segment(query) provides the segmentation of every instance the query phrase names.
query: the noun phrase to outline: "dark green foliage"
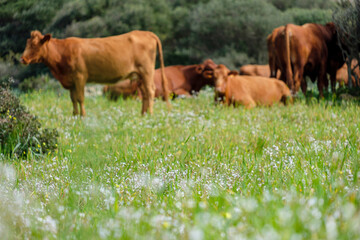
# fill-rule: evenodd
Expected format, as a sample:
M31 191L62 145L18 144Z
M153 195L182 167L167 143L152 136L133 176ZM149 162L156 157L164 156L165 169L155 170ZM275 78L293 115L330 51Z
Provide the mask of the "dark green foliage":
M355 2L348 0L342 0L341 3L341 7L337 9L333 16L334 21L337 27L338 34L338 38L344 55L347 60L348 70L350 74L351 59L357 59L360 64L360 2L355 0ZM349 73L349 78L348 85L350 89L352 86L351 76ZM352 72L352 73L357 80L358 76Z
M335 7L335 1L327 0L300 0L302 1L296 0L267 0L268 2L272 4L276 7L281 10L285 10L291 8L297 8L312 9L316 8L323 9L327 9Z
M298 25L302 25L306 23L312 23L325 24L332 21L332 10L328 9L319 9L317 8L311 9L293 8L286 11L287 14L293 17L293 23Z
M22 157L26 157L28 153L36 154L36 155L53 152L57 147L57 143L58 133L56 129L41 129L41 125L36 117L25 110L24 106L21 105L19 99L10 91L8 87L0 86L0 153L6 156Z
M62 87L59 82L53 79L47 74L42 74L44 75L37 76L33 76L29 78L24 79L18 86L19 90L22 92L28 92L40 90L50 90L54 92L60 93L64 91Z
M262 0L246 1L248 0L225 0L223 1L213 0L206 4L201 4L196 7L191 15L191 43L192 53L198 58L203 58L207 56L215 57L218 56L225 56L230 48L234 49L235 51L244 53L257 60L263 61L266 57L266 46L265 41L267 36L274 28L285 24L292 20L288 16L284 15L272 5Z
M0 54L4 57L13 51L19 57L25 47L26 40L30 35L30 31L36 29L46 33L51 33L56 38L62 38L73 36L90 38L121 34L134 30L147 30L156 33L160 38L163 44L163 49L166 65L183 64L195 64L207 58L212 58L235 68L242 64L267 62L267 50L265 42L267 36L274 28L287 23L303 24L308 22L325 23L331 20L332 10L335 2L326 0L250 0L160 0L156 1L140 0L61 0L57 1L37 0L24 0L10 1L0 1ZM6 58L14 63L13 68L0 75L0 79L6 79L12 77L21 81L30 77L48 72L43 65L33 65L23 68L18 66L18 60ZM0 74L3 67L0 63Z
M26 44L26 40L29 36L29 30L35 30L33 29L43 30L44 28L52 18L58 9L62 4L62 0L53 1L43 0L18 0L14 1L0 1L0 6L0 57L3 57L11 51L17 53L22 52Z

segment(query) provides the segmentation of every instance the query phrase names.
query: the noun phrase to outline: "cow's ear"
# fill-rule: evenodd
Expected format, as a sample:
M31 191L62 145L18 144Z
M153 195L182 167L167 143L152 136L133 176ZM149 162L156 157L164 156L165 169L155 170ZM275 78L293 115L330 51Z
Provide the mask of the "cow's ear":
M239 72L235 70L233 70L229 72L228 75L234 75L235 76L239 74Z
M41 40L41 44L43 44L51 39L51 34L48 34L44 35L44 36Z
M202 74L204 67L200 64L198 65L197 65L195 70L198 74Z

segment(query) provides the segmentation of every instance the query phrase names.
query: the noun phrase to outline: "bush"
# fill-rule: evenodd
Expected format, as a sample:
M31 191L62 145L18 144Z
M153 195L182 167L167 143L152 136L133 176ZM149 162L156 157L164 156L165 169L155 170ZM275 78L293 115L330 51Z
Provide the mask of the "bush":
M225 56L221 57L216 57L212 59L216 64L222 64L226 65L229 69L238 71L240 66L247 64L255 64L256 62L257 61L253 58L248 57L247 54L237 52L230 48L229 49L228 51L227 51Z
M3 83L7 82L9 78L13 78L17 81L18 76L20 73L24 68L24 67L18 64L15 64L16 60L20 58L20 54L15 54L12 52L11 52L4 58L0 58L0 83L3 82Z
M23 82L20 83L18 87L21 92L29 92L41 90L50 90L55 92L58 93L64 92L64 90L58 81L54 80L55 79L50 78L48 74L44 74L39 76L26 78Z
M267 58L266 55L267 50L266 45L266 37L274 28L285 24L292 19L287 16L270 4L263 0L255 0L251 1L243 0L226 0L222 1L216 0L212 0L207 3L197 5L191 13L190 18L191 23L190 48L193 58L202 58L207 57L214 58L226 55L230 47L237 52L242 52L255 59L260 62Z
M333 16L333 20L337 28L338 37L341 49L345 57L348 68L351 66L351 60L356 58L360 64L360 2L355 0L355 2L348 0L343 0L340 6L335 12ZM350 88L354 87L352 85L351 76L349 76L348 87Z
M279 9L284 11L290 8L298 8L311 9L316 8L325 9L329 9L335 7L336 3L336 1L322 0L301 0L303 1L295 0L266 0L270 3Z
M311 9L292 8L286 11L286 13L287 13L293 17L293 20L294 24L301 25L308 23L326 24L327 23L332 21L332 10L328 9L315 9L317 8Z
M30 153L37 155L47 153L49 154L57 148L57 143L58 133L56 129L45 129L41 130L41 124L35 116L26 111L24 106L21 105L19 99L10 91L8 86L0 86L0 153L12 157L25 157Z

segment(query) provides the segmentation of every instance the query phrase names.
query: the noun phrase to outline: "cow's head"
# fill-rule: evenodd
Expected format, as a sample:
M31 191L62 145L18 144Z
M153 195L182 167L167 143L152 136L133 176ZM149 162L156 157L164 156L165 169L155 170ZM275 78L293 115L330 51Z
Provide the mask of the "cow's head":
M196 70L196 72L202 76L204 78L208 80L213 80L213 73L215 69L217 66L211 59L207 59L202 63L197 65Z
M239 73L235 71L230 71L225 65L221 64L219 64L215 69L213 75L214 75L215 83L215 90L216 92L221 94L225 94L226 84L227 84L228 76L235 75L236 75Z
M49 34L43 35L38 31L33 31L31 32L31 36L27 41L26 46L22 56L20 60L23 64L38 63L42 61L44 55L44 51L45 51L44 47L49 40L51 39L51 35Z

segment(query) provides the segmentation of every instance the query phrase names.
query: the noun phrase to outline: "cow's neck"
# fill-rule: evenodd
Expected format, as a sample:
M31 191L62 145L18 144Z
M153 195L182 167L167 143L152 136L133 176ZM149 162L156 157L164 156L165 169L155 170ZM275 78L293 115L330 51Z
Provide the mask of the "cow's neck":
M60 50L62 53L62 48L63 48L62 44L57 43L62 40L55 39L51 39L47 44L43 59L44 59L45 66L46 65L53 71L58 72L59 70L59 65L61 65L61 61L62 57L60 53Z
M44 64L49 67L49 68L56 79L58 79L65 88L68 88L68 79L66 79L66 76L69 76L68 72L69 70L68 63L65 61L63 56L66 49L65 50L65 46L63 43L64 40L59 39L55 39L53 38L47 43L45 52L43 58Z

